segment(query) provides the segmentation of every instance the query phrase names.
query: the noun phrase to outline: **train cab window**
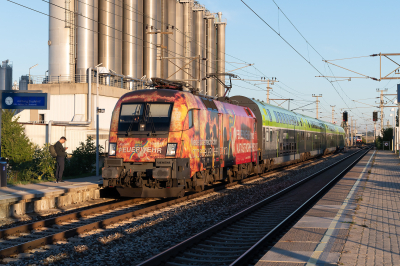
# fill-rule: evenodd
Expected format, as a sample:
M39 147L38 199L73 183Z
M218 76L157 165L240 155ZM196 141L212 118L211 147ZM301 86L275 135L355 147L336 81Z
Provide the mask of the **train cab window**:
M118 131L132 132L139 131L169 131L170 120L172 111L172 104L168 104L162 103L163 104L153 103L133 103L129 104L123 104L121 108L118 127Z

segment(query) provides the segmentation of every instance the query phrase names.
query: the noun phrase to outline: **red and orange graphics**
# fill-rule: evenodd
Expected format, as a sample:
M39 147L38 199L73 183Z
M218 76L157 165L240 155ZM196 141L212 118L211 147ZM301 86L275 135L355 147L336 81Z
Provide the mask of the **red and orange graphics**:
M117 144L117 158L122 158L126 162L154 162L158 158L165 158L167 146L167 138L119 138Z

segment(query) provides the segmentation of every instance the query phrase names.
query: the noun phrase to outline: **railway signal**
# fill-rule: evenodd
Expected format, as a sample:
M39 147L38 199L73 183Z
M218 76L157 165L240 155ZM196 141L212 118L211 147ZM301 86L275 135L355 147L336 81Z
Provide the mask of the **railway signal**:
M378 114L375 110L373 113L373 120L374 122L378 121Z
M343 112L343 122L347 122L348 120L348 114L345 110L345 112Z

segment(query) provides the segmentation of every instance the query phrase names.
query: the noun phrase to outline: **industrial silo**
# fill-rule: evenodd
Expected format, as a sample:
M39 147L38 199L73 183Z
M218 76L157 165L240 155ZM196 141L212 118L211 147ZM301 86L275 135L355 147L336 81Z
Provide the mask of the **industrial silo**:
M99 5L99 63L102 63L102 67L115 70L115 0L100 0Z
M214 22L215 22L215 18L214 14L207 12L206 15L207 24L206 25L206 43L207 57L206 68L207 74L216 73L216 58L217 60L216 52L217 54L216 47L216 30ZM206 94L210 96L215 96L216 94L216 80L213 78L208 78L207 80L206 89L207 93Z
M77 3L77 25L78 23L77 32L77 48L76 71L77 76L75 80L79 83L87 83L87 69L95 66L94 52L95 48L95 41L98 42L95 38L95 30L97 23L95 20L95 5L97 1L93 0L82 0Z
M138 63L138 49L140 48L137 43L141 42L141 38L137 38L138 32L138 27L141 27L142 25L138 23L138 11L137 13L138 5L138 0L125 0L124 5L124 19L123 54L123 74L135 78L139 77L137 76L138 70L137 71Z
M205 81L201 80L205 77L205 63L202 59L206 57L205 54L206 39L205 20L204 16L205 14L205 7L200 5L196 4L193 9L194 13L193 25L193 37L192 48L194 52L194 56L198 58L193 66L193 71L192 71L194 79L199 79L199 81L195 82L195 88L199 89L201 94L205 94Z
M167 32L171 32L172 34L166 36L166 45L167 49L165 51L165 56L171 58L176 57L176 48L177 46L176 41L176 37L178 33L176 30L176 26L177 14L176 12L178 3L176 0L166 0L167 4L167 24L166 28ZM168 59L164 59L167 69L165 74L168 79L168 76L170 80L176 80L177 75L176 74L177 69L176 64L177 60Z
M99 54L98 50L99 34L98 35L99 29L99 0L95 0L94 3L94 22L95 20L94 27L94 39L93 58L93 65L95 66L99 64Z
M218 20L216 24L217 28L217 73L222 74L220 73L225 73L225 38L226 22L222 21L222 14L220 11L218 14ZM220 83L218 83L217 88L218 97L222 97L225 93L225 87ZM222 82L225 83L225 77L224 75L220 75L219 77Z
M75 41L74 18L74 1L56 0L50 0L49 9L49 39L48 43L49 47L49 82L69 82L74 81L73 76L75 73L75 49L74 45Z
M124 12L123 9L124 5L124 1L122 0L115 0L115 53L115 66L113 70L118 74L122 74L123 70L123 16Z
M143 4L144 6L143 0L137 0L138 2L137 14L138 18L138 27L137 32L138 30L136 42L137 40L137 78L142 78L144 74L143 66L144 62L144 56L143 58L144 48L144 41L143 43L144 37L144 21Z
M176 59L172 61L175 62L175 63L177 67L176 80L183 80L184 78L183 71L182 69L184 65L184 58L183 60L185 48L184 47L184 23L183 16L184 10L183 5L180 0L176 5L176 30L174 31L176 35L175 39L176 41L175 53L175 57L180 59Z
M161 39L160 56L159 60L161 67L160 71L161 69L160 77L164 79L168 79L168 61L163 58L168 57L168 39L169 37L167 33L169 32L168 15L169 15L168 8L168 0L162 0L161 3L161 29L160 29L163 34L161 35Z
M192 40L192 34L193 12L192 10L193 6L193 2L189 0L180 0L183 4L183 16L184 38L184 43L183 41L184 49L184 68L183 78L187 83L192 84L194 84L188 80L193 80L193 76L189 74L192 72L193 64L191 57L193 57L191 46Z
M29 78L29 76L28 75L24 75L20 77L19 84L19 90L28 90Z
M2 63L0 67L0 90L11 90L12 88L12 66L9 62L9 60L4 60L6 61L2 61Z
M159 6L158 3L162 0L147 0L143 2L144 8L144 40L143 59L144 65L143 63L144 75L149 79L154 78L152 77L157 77L157 36L157 20L159 19L157 7Z

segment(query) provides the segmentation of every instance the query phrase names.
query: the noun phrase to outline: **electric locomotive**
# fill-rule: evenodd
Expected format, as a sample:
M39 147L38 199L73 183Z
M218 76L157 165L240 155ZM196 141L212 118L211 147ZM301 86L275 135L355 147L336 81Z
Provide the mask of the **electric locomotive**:
M220 180L231 182L245 177L253 173L265 172L280 165L303 161L311 157L332 152L344 146L344 130L338 126L305 116L243 96L235 96L229 99L224 97L218 99L201 95L183 90L179 84L170 83L160 84L154 89L129 92L119 99L113 112L110 130L109 151L102 174L104 187L116 188L122 197L182 197L187 190L201 191L205 186Z
M216 100L208 97L195 95L178 87L178 89L167 89L161 87L156 89L135 91L126 94L119 99L113 112L110 131L109 155L106 159L102 174L104 187L115 187L121 196L128 197L178 197L183 196L186 190L203 190L204 186L223 179L233 180L239 174L244 177L253 172L258 162L257 153L258 148L255 116L250 108Z

